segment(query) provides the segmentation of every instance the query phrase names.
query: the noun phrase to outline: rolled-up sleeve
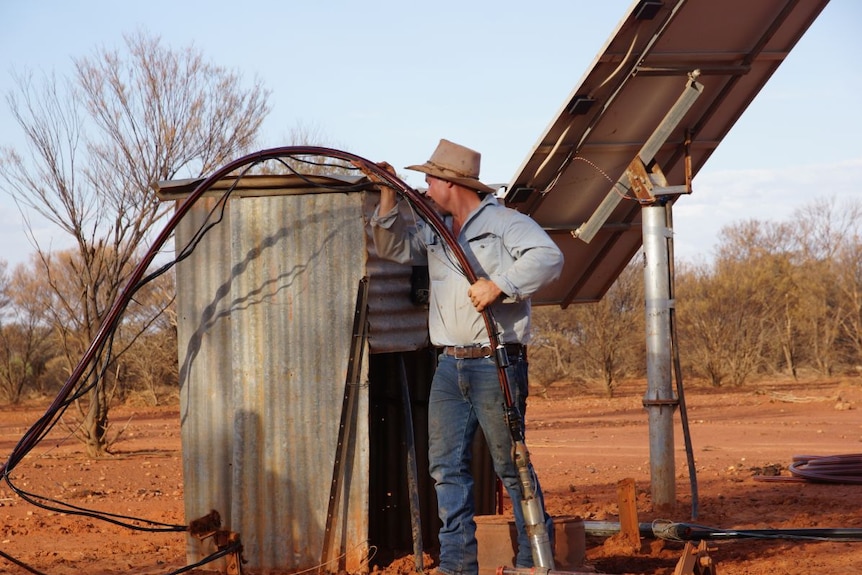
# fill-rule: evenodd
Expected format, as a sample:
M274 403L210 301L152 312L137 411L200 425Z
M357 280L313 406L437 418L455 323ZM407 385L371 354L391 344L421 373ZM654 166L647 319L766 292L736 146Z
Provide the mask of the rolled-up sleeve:
M512 214L512 220L506 228L502 236L503 245L513 259L510 265L499 270L489 276L508 297L505 301L521 301L530 297L543 287L558 279L563 268L564 260L562 252L549 236L534 220L523 214Z
M375 248L379 257L400 263L406 264L411 263L419 265L426 263L425 245L419 236L417 226L408 225L400 214L398 204L385 214L379 214L379 207L375 209L370 221Z

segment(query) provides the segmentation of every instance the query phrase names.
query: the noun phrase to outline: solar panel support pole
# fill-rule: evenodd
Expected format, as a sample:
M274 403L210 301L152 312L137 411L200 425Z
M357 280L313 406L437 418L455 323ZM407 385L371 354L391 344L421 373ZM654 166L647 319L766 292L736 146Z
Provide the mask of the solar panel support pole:
M668 240L672 231L669 227L666 206L661 202L642 207L642 229L645 264L644 272L646 339L647 390L642 403L648 412L649 431L651 494L656 509L669 509L676 504L673 417L678 401L674 396L671 367L671 343L670 312L674 303L670 298L669 261Z

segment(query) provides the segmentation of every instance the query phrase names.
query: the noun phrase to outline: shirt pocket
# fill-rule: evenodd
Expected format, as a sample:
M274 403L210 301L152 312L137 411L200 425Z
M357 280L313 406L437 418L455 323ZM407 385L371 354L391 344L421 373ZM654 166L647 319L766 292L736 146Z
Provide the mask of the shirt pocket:
M475 270L478 275L486 277L499 272L511 258L509 258L501 237L491 232L487 232L472 238L469 241L469 251L468 255Z
M432 282L442 282L450 272L447 271L447 254L442 242L431 241L427 246L427 252L429 273L429 277Z

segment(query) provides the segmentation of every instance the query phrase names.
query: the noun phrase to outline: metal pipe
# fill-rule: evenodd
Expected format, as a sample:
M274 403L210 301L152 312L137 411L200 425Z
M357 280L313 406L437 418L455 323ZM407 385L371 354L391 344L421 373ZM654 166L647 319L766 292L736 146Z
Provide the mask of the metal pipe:
M567 571L551 569L543 569L535 567L531 568L508 567L503 566L496 568L495 575L595 575L595 571L591 570L587 571Z
M621 530L621 526L620 522L602 521L591 521L585 520L583 522L585 534L589 536L604 537L610 537L618 534ZM654 536L652 523L638 523L639 535L642 537L652 537Z
M670 307L674 304L670 301L667 241L670 231L667 226L664 205L650 205L642 208L642 228L645 263L644 268L646 335L647 389L643 402L649 417L649 430L651 489L654 506L659 509L668 509L675 504L673 420L673 412L676 404L671 379Z

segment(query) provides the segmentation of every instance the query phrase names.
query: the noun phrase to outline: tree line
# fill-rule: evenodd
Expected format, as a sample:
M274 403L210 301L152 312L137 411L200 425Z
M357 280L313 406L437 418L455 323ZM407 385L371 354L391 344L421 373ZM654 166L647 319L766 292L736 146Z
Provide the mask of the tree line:
M862 365L862 205L855 199L840 204L830 199L817 199L797 210L787 222L748 220L725 226L711 262L683 262L674 266L674 317L682 375L714 385L739 386L761 377L851 374L858 375ZM638 253L600 302L562 308L539 307L534 311L535 336L530 374L540 386L561 381L599 384L609 396L621 380L646 376L642 256Z

